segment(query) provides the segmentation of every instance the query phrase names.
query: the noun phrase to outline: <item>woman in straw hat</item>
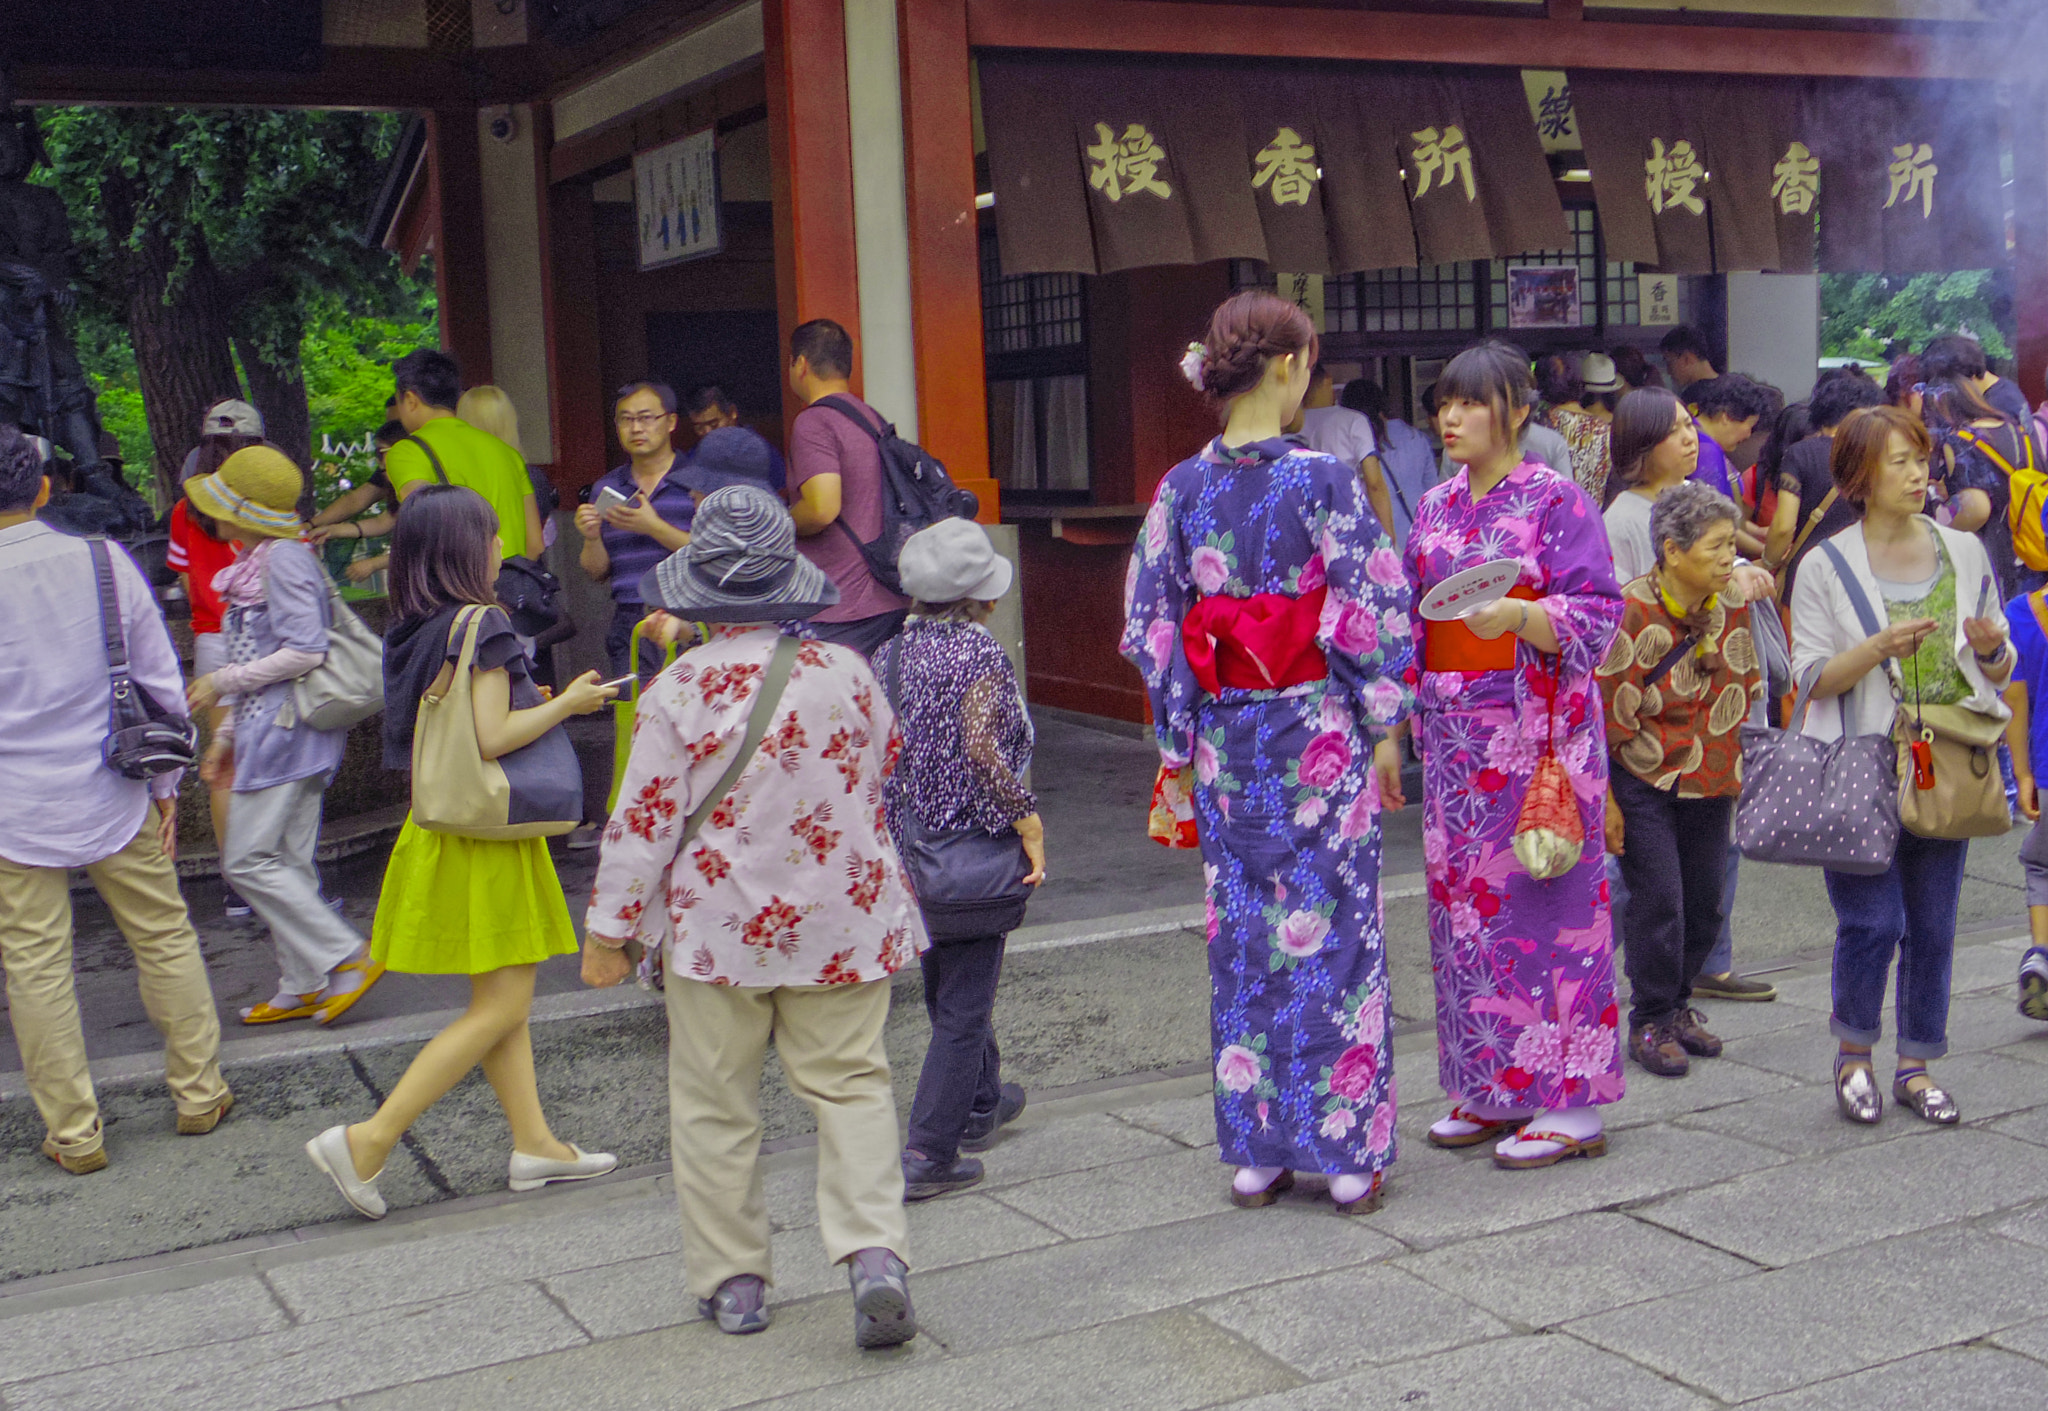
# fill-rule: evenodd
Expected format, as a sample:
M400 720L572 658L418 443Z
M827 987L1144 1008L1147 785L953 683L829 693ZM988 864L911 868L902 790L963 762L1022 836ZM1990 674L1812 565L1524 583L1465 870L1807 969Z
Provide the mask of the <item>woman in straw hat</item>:
M282 979L274 997L240 1012L245 1024L264 1024L311 1016L330 1024L357 1002L382 974L370 961L364 939L323 899L314 860L324 790L342 759L346 731L279 724L279 710L291 697L291 683L325 660L332 612L328 579L312 549L301 540L301 471L276 447L255 444L235 451L214 471L186 482L186 494L193 506L220 526L236 543L236 557L213 581L224 608L227 665L194 680L187 693L195 713L219 704L227 710L201 764L201 777L213 789L231 784L235 797L221 860L224 878L268 926L278 953Z

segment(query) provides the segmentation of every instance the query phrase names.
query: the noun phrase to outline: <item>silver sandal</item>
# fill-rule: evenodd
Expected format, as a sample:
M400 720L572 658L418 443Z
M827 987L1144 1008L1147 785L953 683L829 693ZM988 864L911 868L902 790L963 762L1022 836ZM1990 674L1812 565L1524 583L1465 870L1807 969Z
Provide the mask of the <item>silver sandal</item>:
M1876 1124L1882 1117L1883 1098L1875 1082L1874 1069L1868 1056L1837 1054L1834 1066L1834 1083L1838 1106L1844 1117L1859 1124Z
M1929 1085L1916 1091L1909 1086L1912 1078L1928 1076L1926 1068L1903 1069L1896 1075L1893 1091L1894 1101L1914 1111L1925 1121L1941 1125L1953 1125L1959 1122L1959 1109L1950 1095L1929 1080Z

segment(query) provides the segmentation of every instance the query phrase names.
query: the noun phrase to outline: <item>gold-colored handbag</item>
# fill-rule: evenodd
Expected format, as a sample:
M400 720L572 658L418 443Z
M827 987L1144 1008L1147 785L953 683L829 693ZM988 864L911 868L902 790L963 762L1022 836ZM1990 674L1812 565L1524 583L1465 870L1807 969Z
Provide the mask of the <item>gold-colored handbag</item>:
M2005 734L2006 721L1959 705L1925 705L1914 703L1899 705L1894 728L1897 750L1901 825L1909 832L1926 838L1955 840L2003 835L2013 826L1997 749Z

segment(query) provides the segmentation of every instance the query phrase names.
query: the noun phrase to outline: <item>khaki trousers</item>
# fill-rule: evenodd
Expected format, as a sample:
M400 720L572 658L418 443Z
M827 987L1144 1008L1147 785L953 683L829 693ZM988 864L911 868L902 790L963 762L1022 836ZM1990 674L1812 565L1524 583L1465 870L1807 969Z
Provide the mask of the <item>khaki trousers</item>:
M73 968L73 917L66 868L23 867L0 857L0 962L4 962L11 1020L33 1099L59 1152L74 1158L100 1150L102 1133L77 1002ZM166 1041L166 1080L181 1115L209 1113L228 1095L219 1067L220 1028L204 961L169 857L158 842L155 808L151 808L139 833L122 850L85 868L134 954L141 997L148 1016Z
M759 1087L767 1045L772 1036L789 1086L812 1110L818 1125L817 1205L827 1258L837 1264L862 1248L885 1247L907 1259L899 1131L883 1032L891 997L887 980L847 986L758 988L716 986L683 978L670 971L665 990L670 1030L670 1087L673 1171L683 1231L688 1289L697 1298L708 1298L727 1278L752 1273L772 1282L770 1230L758 1157L762 1138Z

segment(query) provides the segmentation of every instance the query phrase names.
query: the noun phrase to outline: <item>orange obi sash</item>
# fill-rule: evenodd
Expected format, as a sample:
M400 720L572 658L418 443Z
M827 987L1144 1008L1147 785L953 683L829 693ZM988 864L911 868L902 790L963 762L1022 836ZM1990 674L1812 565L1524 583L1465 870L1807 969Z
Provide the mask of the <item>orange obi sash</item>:
M1491 640L1478 637L1463 620L1454 619L1445 621L1424 620L1424 666L1426 670L1442 672L1476 672L1514 669L1517 637L1511 631ZM1540 595L1528 587L1517 585L1505 595L1513 599L1534 600Z
M1210 695L1220 695L1221 689L1274 690L1328 677L1327 657L1315 638L1328 588L1322 585L1300 598L1269 592L1246 598L1209 595L1187 612L1182 625L1183 651L1199 683Z

